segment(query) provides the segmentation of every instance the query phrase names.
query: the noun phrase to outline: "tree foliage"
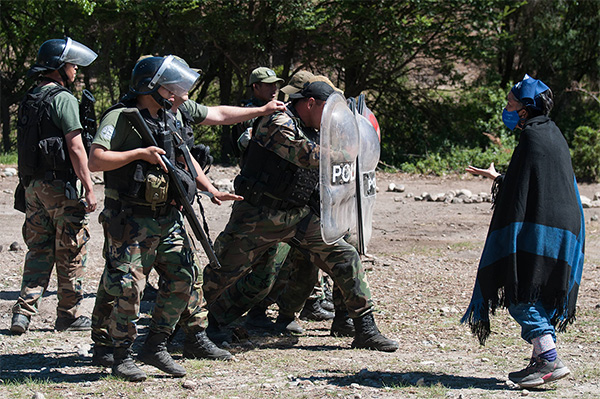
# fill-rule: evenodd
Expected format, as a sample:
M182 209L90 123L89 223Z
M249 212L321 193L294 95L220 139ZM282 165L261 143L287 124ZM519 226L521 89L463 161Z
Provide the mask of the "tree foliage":
M257 66L270 66L285 80L301 68L326 75L350 97L366 92L369 105L377 115L382 129L383 162L397 165L427 158L428 154L454 153L461 148L481 151L494 145L487 137L503 138L507 135L499 117L507 90L527 72L543 80L554 90L556 102L554 117L570 142L580 124L599 128L600 118L598 110L600 21L599 2L583 0L381 0L375 1L323 0L88 0L25 0L2 2L1 25L2 120L4 150L9 152L14 140L14 108L32 82L25 79L27 67L35 62L36 50L44 40L68 35L94 49L100 55L93 64L79 71L81 83L93 91L99 100L98 111L104 110L127 90L130 73L138 57L144 54L176 54L203 71L201 85L192 98L209 105L238 103L248 95L246 85L249 72ZM212 138L224 161L228 152L228 127L213 127L200 129L204 140Z

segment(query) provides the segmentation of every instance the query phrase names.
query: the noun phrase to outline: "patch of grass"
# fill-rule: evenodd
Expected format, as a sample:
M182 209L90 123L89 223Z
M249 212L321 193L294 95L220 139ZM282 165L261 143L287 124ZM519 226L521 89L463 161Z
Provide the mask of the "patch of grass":
M16 166L18 157L16 152L12 152L10 153L1 153L0 156L0 164L5 165L12 166Z

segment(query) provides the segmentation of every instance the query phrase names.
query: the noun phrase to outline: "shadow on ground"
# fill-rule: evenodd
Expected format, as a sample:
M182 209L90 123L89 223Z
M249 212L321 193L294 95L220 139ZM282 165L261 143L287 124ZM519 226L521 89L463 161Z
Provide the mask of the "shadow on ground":
M60 357L56 357L56 354L31 353L3 355L0 366L0 377L4 384L9 383L23 383L29 380L61 382L68 382L75 383L89 381L95 381L107 375L96 368L91 372L87 372L91 363L91 357L85 358L75 352L70 352ZM77 374L72 374L68 372L70 369L78 367Z
M323 381L329 384L344 387L354 384L358 384L367 387L379 389L389 387L389 388L409 386L427 387L434 386L442 386L449 389L466 389L475 387L479 389L492 391L513 390L502 380L495 378L468 377L441 373L421 372L384 372L363 370L353 375L347 375L345 370L325 370L321 369L318 373L329 374L321 376L313 376L305 378L298 378L298 380L308 380L312 382ZM339 377L334 375L339 373Z

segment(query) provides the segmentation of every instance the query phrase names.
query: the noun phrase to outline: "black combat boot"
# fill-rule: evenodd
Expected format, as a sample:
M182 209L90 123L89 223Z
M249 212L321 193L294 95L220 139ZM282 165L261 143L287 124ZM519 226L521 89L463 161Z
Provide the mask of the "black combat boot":
M114 359L114 348L111 346L102 345L98 344L94 344L93 350L92 361L92 365L96 366L109 367L113 367Z
M182 377L186 375L186 372L184 368L176 363L175 362L167 350L167 341L168 335L163 333L157 333L150 331L142 348L137 357L140 361L153 366L164 372L176 377Z
M349 316L348 311L337 311L333 320L330 331L330 335L334 337L355 337L355 329L353 321Z
M399 347L398 343L383 336L376 326L372 311L363 316L353 319L355 330L355 337L352 343L352 348L358 348L389 352L395 352Z
M183 356L191 359L198 358L220 360L229 360L233 358L231 353L218 347L210 340L205 331L193 333L186 333L184 341Z
M119 347L114 349L114 363L112 367L112 375L125 380L134 382L143 381L147 378L146 374L139 368L135 364L131 355L131 349L128 347Z
M206 333L210 340L218 345L222 345L223 342L232 343L233 341L233 336L232 331L228 329L220 326L218 322L214 317L210 311L208 314L208 326L206 330Z
M300 314L299 318L302 320L308 320L317 321L330 320L334 318L335 314L322 308L319 301L315 299L310 299L306 301L306 302Z
M297 336L303 335L305 332L303 328L296 322L295 317L286 316L280 314L276 320L275 325L275 330L280 333L289 334Z
M332 312L335 312L335 308L334 303L326 299L321 299L319 303L321 307L325 310Z
M251 308L246 317L245 323L247 327L252 328L258 328L262 329L271 330L274 328L274 323L266 314L267 308L256 306Z

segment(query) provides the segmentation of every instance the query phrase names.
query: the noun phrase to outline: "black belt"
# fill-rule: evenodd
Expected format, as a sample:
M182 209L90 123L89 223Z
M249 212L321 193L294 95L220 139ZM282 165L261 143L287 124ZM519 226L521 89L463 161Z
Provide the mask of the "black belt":
M110 198L105 198L105 207L109 209L114 210L118 212L125 210L130 211L133 216L150 217L155 218L161 217L167 215L171 211L172 205L168 204L164 204L160 206L158 206L153 210L150 205L144 205L134 204L117 200Z
M260 199L255 203L251 203L256 206L264 206L274 210L285 211L295 208L301 207L288 201L283 200L271 197L266 195L262 195Z
M41 171L35 174L30 178L37 179L48 181L52 181L56 180L67 181L71 180L75 173L71 170L63 170L59 171L55 170L49 170L47 171Z

